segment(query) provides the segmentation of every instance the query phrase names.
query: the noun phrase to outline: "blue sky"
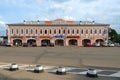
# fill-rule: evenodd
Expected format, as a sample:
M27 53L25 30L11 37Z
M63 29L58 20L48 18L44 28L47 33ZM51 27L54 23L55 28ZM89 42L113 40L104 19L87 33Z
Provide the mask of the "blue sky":
M112 28L116 29L119 34L120 32L120 0L4 0L0 1L0 35L5 35L5 31L6 27L4 24L9 23L16 23L23 22L23 20L29 20L27 21L36 20L53 20L59 18L61 18L67 20L85 21L94 21L100 23L105 23L110 24Z

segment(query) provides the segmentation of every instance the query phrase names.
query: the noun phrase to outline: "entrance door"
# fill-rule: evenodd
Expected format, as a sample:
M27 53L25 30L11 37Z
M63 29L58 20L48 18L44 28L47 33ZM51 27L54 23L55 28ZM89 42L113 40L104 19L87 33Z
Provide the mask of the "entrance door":
M58 39L55 41L55 45L60 46L64 46L64 40L60 39Z

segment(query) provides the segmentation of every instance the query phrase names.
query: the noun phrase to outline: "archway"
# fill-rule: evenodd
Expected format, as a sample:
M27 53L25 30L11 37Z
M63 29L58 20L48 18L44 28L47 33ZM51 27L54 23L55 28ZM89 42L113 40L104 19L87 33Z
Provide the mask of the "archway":
M82 40L83 47L84 46L91 46L91 40L89 39L86 39Z
M16 40L13 40L13 45L20 46L22 46L22 40L18 39L14 39Z
M72 46L77 46L77 40L76 39L72 39L70 40L69 41L69 45Z
M32 39L31 39L27 40L28 47L29 46L36 46L36 40Z
M55 41L55 45L60 46L64 46L64 40L60 39L58 39Z
M44 46L50 45L50 40L48 39L45 39L41 40L41 45L46 45Z
M102 39L97 39L96 42L97 44L98 42L101 43L105 41Z

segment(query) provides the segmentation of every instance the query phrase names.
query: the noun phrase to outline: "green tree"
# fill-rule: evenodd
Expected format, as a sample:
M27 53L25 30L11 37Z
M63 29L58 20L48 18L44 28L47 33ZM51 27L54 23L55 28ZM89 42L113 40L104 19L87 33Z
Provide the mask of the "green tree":
M120 42L120 35L117 33L115 29L111 29L111 31L109 33L110 40L113 42Z

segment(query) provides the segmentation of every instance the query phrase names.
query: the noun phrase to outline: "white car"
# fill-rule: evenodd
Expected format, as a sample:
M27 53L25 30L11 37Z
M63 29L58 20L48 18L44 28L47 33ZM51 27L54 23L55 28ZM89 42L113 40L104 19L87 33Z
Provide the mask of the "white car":
M95 69L88 69L87 73L86 74L87 77L98 77L97 72Z
M95 47L100 47L100 43L95 43Z
M112 43L109 43L108 45L109 47L113 47L116 46Z
M65 67L63 67L59 66L57 69L56 74L62 74L60 75L65 74L66 74L66 70Z
M19 69L17 64L16 63L12 63L10 66L9 70L12 71L18 70Z
M42 65L36 65L34 69L35 74L36 73L39 73L44 71L44 69Z

